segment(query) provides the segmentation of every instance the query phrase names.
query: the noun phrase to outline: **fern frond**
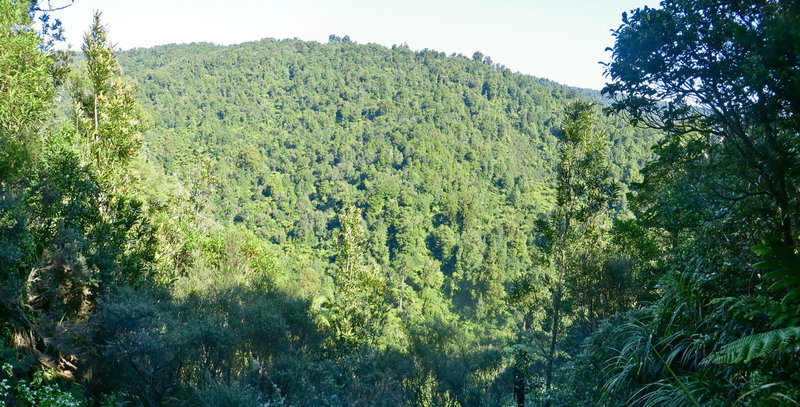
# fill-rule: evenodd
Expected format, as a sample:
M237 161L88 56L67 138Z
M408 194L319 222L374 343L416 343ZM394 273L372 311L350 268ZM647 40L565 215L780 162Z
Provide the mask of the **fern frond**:
M751 335L739 339L723 346L721 349L710 356L710 362L718 364L745 363L772 353L783 351L800 344L800 326L788 327Z
M766 317L773 318L777 315L785 313L788 309L779 302L771 298L762 296L741 296L737 297L727 297L717 298L709 302L714 305L729 311L731 315L740 318L750 321L760 318Z

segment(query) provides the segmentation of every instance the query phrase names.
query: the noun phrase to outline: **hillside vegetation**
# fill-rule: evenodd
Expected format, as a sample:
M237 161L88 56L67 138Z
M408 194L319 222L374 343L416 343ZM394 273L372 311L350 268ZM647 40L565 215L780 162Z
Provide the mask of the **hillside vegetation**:
M288 257L279 269L290 274L313 268L324 285L324 275L333 275L335 263L327 260L334 252L338 213L347 205L356 205L363 217L368 255L396 287L415 286L403 295L416 295L427 286L440 297L443 309L455 308L472 317L493 315L502 318L482 322L510 324L503 296L504 283L531 269L535 255L533 223L551 210L554 202L555 168L562 117L567 104L590 97L600 101L599 93L580 91L490 65L487 59L448 56L435 52L357 44L335 38L327 44L269 40L226 47L197 44L128 51L119 56L126 74L135 80L140 98L155 124L145 137L146 160L181 183L219 225L240 225L265 239ZM601 127L610 139L614 176L624 182L637 178L656 136L654 132L636 131L616 119L604 119ZM478 301L488 293L470 283L481 279L497 286L495 298Z

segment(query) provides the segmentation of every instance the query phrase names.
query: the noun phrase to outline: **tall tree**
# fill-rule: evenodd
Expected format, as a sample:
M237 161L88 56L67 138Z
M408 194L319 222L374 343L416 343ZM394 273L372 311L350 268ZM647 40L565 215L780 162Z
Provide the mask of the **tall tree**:
M335 343L334 348L344 352L353 352L364 346L375 345L375 340L379 335L387 314L386 293L386 282L379 272L376 264L367 258L362 229L360 223L361 216L355 206L347 206L339 216L340 229L337 238L336 272L334 276L334 288L333 297L326 302L326 319L333 331Z
M75 103L75 121L79 132L85 142L84 159L93 166L103 180L114 190L126 180L128 165L137 152L141 143L142 122L134 97L133 87L125 82L121 76L113 45L108 39L106 28L100 22L101 12L95 12L92 26L85 35L82 50L86 59L85 79L73 83L72 92Z
M549 339L545 370L545 393L553 388L557 349L560 337L563 333L565 315L568 311L565 305L565 296L570 295L568 283L579 271L582 256L586 256L597 244L603 227L607 225L607 211L616 198L618 187L611 175L608 157L608 145L605 135L595 130L595 106L577 101L568 107L561 133L557 171L556 205L549 221L550 246L549 250L554 271L550 317Z

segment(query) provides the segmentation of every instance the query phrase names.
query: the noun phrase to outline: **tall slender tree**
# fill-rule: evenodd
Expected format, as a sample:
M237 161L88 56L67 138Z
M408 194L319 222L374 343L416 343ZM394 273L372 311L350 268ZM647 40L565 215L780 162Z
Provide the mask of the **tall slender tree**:
M326 303L326 318L332 329L335 341L334 347L341 353L353 352L364 346L374 344L387 315L386 292L386 282L378 272L377 265L369 261L366 255L363 233L360 223L360 214L354 206L347 206L339 216L340 229L337 239L338 248L336 258L337 269L334 278L335 285L333 295Z
M128 165L137 152L141 144L142 121L135 101L133 89L121 76L113 45L108 39L107 28L100 23L101 13L95 12L92 26L85 35L82 50L86 58L85 80L73 82L72 92L75 102L74 111L76 126L85 143L84 160L93 166L102 180L114 190L125 181L128 174Z
M564 300L571 295L569 282L578 271L581 256L588 252L597 243L608 209L616 198L618 187L611 174L607 153L608 147L605 135L595 130L595 106L577 101L568 107L561 134L557 175L556 206L551 215L548 229L551 236L550 256L554 272L550 310L549 342L546 355L545 378L545 392L550 392L553 387L558 342L564 331L564 320L569 311Z

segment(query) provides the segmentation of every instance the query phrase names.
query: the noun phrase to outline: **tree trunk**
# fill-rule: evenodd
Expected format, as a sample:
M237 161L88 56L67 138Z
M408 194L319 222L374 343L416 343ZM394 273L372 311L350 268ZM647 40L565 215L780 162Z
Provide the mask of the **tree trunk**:
M516 401L517 407L525 407L526 385L526 378L524 373L515 368L514 371L514 397Z
M560 281L554 294L553 307L553 321L551 327L551 334L549 347L547 356L545 372L545 393L549 393L552 387L553 379L554 362L557 342L560 326L560 316L561 294L562 287ZM544 405L549 407L550 403L549 398Z

